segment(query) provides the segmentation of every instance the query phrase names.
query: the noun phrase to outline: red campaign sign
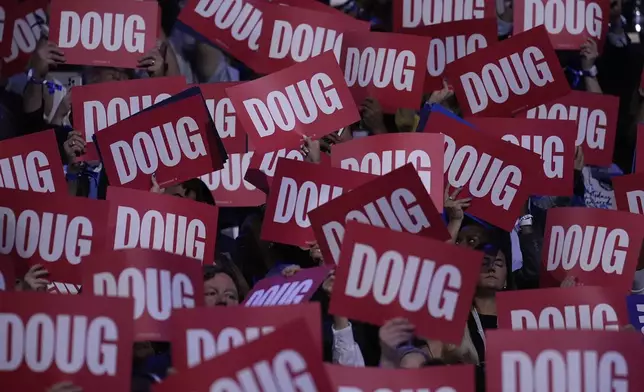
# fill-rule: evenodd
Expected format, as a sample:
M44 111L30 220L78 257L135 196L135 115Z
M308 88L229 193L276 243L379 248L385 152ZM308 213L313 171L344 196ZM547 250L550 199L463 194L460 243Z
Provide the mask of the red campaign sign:
M115 1L93 0L53 0L49 12L51 18L49 22L51 40L64 52L66 64L73 64L130 68L137 68L138 61L156 46L159 26L158 22L160 10L157 4L151 1Z
M5 261L0 262L0 292L5 291L14 291L16 283L15 269L13 263Z
M132 298L134 302L133 316L135 341L167 341L172 338L171 317L177 309L204 306L203 280L201 264L191 259L184 257L147 249L129 249L116 251L108 251L93 255L87 259L83 267L83 292L99 297L113 297Z
M574 122L561 120L557 121L505 118L492 118L473 117L465 119L487 135L501 139L538 154L542 160L542 169L531 181L535 188L546 192L550 196L569 196L573 194L574 182L574 169L576 126Z
M84 390L102 392L125 391L130 389L132 358L133 326L130 316L133 302L129 299L101 298L90 296L65 296L31 292L0 293L0 310L3 325L0 344L0 356L3 360L0 372L0 383L5 391L42 391L62 381L70 382Z
M608 27L610 15L610 0L563 1L541 0L525 0L516 2L514 6L514 15L513 24L515 33L527 31L537 26L544 26L549 35L551 43L556 50L570 50L579 51L580 46L590 38L598 42L598 47L602 49L601 43L605 38Z
M374 175L384 175L409 163L413 164L434 204L440 212L443 208L443 172L444 140L443 135L423 133L401 133L397 134L384 134L353 140L333 146L333 153L331 157L332 166Z
M47 287L47 292L51 294L59 294L78 295L81 290L81 285L78 285L69 283L55 282L51 282Z
M420 0L393 0L393 30L399 32L413 30L419 27L442 24L458 21L470 21L478 19L491 18L496 18L495 0L459 0L446 2L441 0L439 4L436 2Z
M635 157L634 173L640 173L644 172L644 124L638 124L637 127L636 143L635 152ZM638 160L638 156L640 159Z
M582 146L586 165L610 166L612 163L619 109L619 98L614 96L578 91L573 91L568 95L561 97L520 114L519 117L538 119L576 120L578 126L577 130L576 145Z
M258 151L253 153L251 158L249 167L244 178L267 195L268 195L275 173L279 158L301 161L305 159L299 146L292 148L284 148L274 151L264 153Z
M246 133L243 128L238 122L236 116L236 110L227 95L225 89L231 87L241 84L240 82L233 82L229 83L216 83L200 84L199 86L216 129L228 153L243 153L247 152Z
M542 256L542 267L540 278L540 287L558 287L565 278L572 277L584 284L611 287L630 292L644 237L644 217L629 212L590 208L568 207L552 209L547 215Z
M216 204L220 207L249 207L258 206L264 204L266 199L266 194L257 188L251 183L245 179L245 175L248 171L255 152L248 152L246 153L232 153L228 155L228 159L224 165L223 169L201 176L201 180L206 184L211 192Z
M114 250L139 248L159 250L199 261L208 264L214 259L217 233L218 208L207 204L175 196L110 186L107 193L107 199L110 203L110 211L108 221L110 248Z
M385 113L394 113L400 108L407 108L414 109L418 108L422 100L426 70L425 64L429 51L430 37L385 33L351 31L344 34L341 66L344 71L344 77L347 85L350 89L354 99L359 104L369 97L377 99Z
M314 302L297 305L256 308L249 308L241 306L231 307L199 308L187 310L178 310L174 312L171 320L173 335L171 341L173 367L180 371L193 368L205 362L270 334L277 328L299 319L304 320L313 338L311 342L318 348L321 358L322 354L322 343L321 312L319 303Z
M565 95L571 91L556 54L543 27L538 27L487 47L452 63L447 67L445 75L454 89L464 116L507 117Z
M331 200L371 180L373 176L346 170L326 167L316 164L286 159L279 159L266 206L265 215L262 225L261 240L276 242L290 245L305 246L307 242L314 241L314 234L308 216L309 212Z
M87 143L86 152L80 159L88 161L98 160L99 156L93 141L94 134L148 108L153 105L171 97L172 95L180 92L186 88L185 78L181 76L162 78L147 78L124 81L94 84L74 87L74 91L72 95L72 107L77 109L72 111L73 121L75 127L83 136Z
M156 173L156 179L161 187L168 187L222 168L227 156L221 156L216 141L217 135L200 93L162 106L145 111L119 122L102 132L97 133L96 137L108 178L113 186L126 185L130 188L145 190L149 190L151 185L151 176Z
M153 392L173 392L181 390L189 390L193 392L202 392L232 390L237 391L331 391L331 385L327 377L317 345L311 345L312 335L303 319L299 319L280 327L270 334L226 353L191 369L185 370L169 377L155 387Z
M13 32L13 36L9 55L4 57L4 63L2 66L2 74L9 76L24 72L31 55L35 50L42 33L42 25L47 19L46 10L50 0L28 0L22 2L12 1L11 8L12 9L11 16L14 24L9 25Z
M48 193L61 192L67 194L67 185L54 129L0 141L0 188L16 189L35 192Z
M396 231L410 233L445 241L451 239L442 219L441 213L436 209L412 165L406 165L388 174L373 180L309 212L309 218L326 264L334 266L339 262L341 245L345 232L345 224L350 220Z
M5 261L13 261L20 277L27 271L27 267L41 263L49 272L48 280L61 281L71 283L81 283L81 260L94 252L99 252L104 248L105 244L108 203L104 201L69 196L62 192L51 194L4 189L0 189L0 228L5 228L0 234L0 243L4 245L0 249L0 254L5 256Z
M430 116L425 128L426 132L442 132L445 140L444 169L446 183L455 188L464 187L459 197L466 198L470 197L474 199L467 212L476 217L510 232L514 226L516 219L521 216L525 202L531 194L537 194L540 190L527 177L542 171L542 162L537 154L527 152L522 148L476 131L461 122L439 112L434 112Z
M406 318L417 327L416 331L419 336L430 336L434 339L459 345L463 337L463 329L468 317L480 269L471 267L480 264L484 256L481 252L408 233L403 233L350 221L346 226L329 309L329 313L377 325L384 325L388 320L398 317Z
M10 55L14 32L13 30L15 15L14 17L16 3L15 0L2 0L0 3L0 15L3 19L0 23L0 59Z
M622 211L627 211L636 214L644 214L644 173L636 173L638 174L625 175L612 178L612 182L617 208Z
M629 323L628 312L623 291L603 287L579 286L570 288L554 288L534 290L505 291L497 294L498 329L527 330L602 330L619 331L621 327Z
M329 273L329 269L323 266L321 267L309 268L301 270L295 275L288 277L278 275L262 279L253 286L253 290L248 294L246 299L243 304L246 307L268 307L280 305L296 305L309 301L315 292L327 277Z
M644 359L642 355L642 339L640 334L627 332L623 333L600 331L513 331L501 330L486 331L486 383L488 391L594 391L616 389L627 391L637 390L644 382L644 374L641 370L644 366Z

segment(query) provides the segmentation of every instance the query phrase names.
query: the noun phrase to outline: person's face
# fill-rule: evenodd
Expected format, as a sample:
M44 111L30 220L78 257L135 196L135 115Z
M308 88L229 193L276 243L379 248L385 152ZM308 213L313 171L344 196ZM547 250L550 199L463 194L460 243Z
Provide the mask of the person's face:
M208 307L219 306L235 306L239 304L239 294L232 279L226 273L219 273L212 278L204 282L205 305Z
M611 5L610 12L610 17L611 21L613 21L618 20L622 13L622 0L611 0L610 5Z
M166 188L165 187L164 194L179 197L192 199L190 200L196 200L196 194L195 192L186 190L181 184L179 184Z
M507 268L505 256L500 250L492 254L486 253L482 262L481 267L478 288L488 290L498 291L503 290L506 284L507 274Z
M93 84L116 81L122 81L130 79L127 73L123 70L117 68L105 67L93 67L91 72L88 75L88 79L85 84Z
M467 247L473 249L477 249L481 245L487 243L488 237L485 231L482 227L478 226L464 226L459 232L456 241L457 246Z

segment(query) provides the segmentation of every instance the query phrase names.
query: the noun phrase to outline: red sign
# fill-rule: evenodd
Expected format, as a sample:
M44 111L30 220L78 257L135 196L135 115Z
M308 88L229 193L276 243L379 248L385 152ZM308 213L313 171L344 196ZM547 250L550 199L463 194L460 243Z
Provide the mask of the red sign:
M158 250L193 259L209 264L214 258L217 233L218 208L207 204L173 196L110 186L107 193L107 199L110 203L110 211L108 224L111 242L110 249L115 250L140 248Z
M94 84L74 87L74 92L72 96L72 107L78 108L72 112L75 129L84 134L85 141L87 142L86 153L81 159L91 161L99 159L98 153L93 143L93 137L95 133L113 125L170 97L186 88L185 78L181 76L162 78L147 78L124 81Z
M266 194L257 188L251 183L244 179L255 152L248 152L246 153L235 153L229 154L223 169L201 176L201 180L207 185L212 194L216 204L221 207L249 207L258 206L264 204L266 199Z
M16 4L14 0L2 0L0 3L0 15L3 19L0 23L0 59L10 55L14 31L14 16Z
M266 307L262 308L247 308L242 306L230 307L200 308L188 310L178 310L173 312L172 321L173 336L171 340L173 367L180 371L195 367L211 359L268 335L278 328L299 319L304 320L313 338L310 342L316 346L322 357L321 314L319 303L313 302L299 305Z
M2 317L2 333L0 337L0 357L2 361L0 372L0 383L5 391L42 391L61 381L67 381L87 391L108 392L129 390L131 378L133 329L131 319L132 303L129 299L99 298L91 296L61 296L32 292L0 293L0 313Z
M300 146L303 134L315 139L360 120L360 116L333 53L324 53L314 58L258 79L225 89L233 104L238 110L237 117L247 131L251 143L258 151L274 151L279 149Z
M305 246L307 242L314 241L314 235L307 213L350 190L355 188L371 180L373 176L341 169L330 168L315 164L287 159L278 160L276 171L268 198L262 228L261 237L262 241L272 241L290 245Z
M156 46L159 26L158 21L159 6L151 1L114 1L92 0L53 0L49 12L51 18L49 22L51 39L65 54L66 64L136 68L139 59Z
M623 333L592 331L524 331L492 330L486 332L486 383L488 391L595 391L615 389L626 391L637 390L644 382L644 374L641 370L644 366L641 335L634 333Z
M247 307L268 307L280 305L295 305L304 303L310 300L314 293L327 277L329 273L328 268L324 267L311 268L303 269L293 276L287 277L280 275L269 277L261 280L253 286L253 290L249 293L243 305Z
M612 182L617 208L622 211L628 211L635 214L644 214L644 172L635 174L620 176L612 178Z
M173 392L181 390L196 392L222 391L226 390L237 391L328 391L332 390L316 345L312 345L312 336L305 321L300 319L282 326L269 335L219 356L192 369L185 370L165 380L155 388L155 392Z
M623 325L628 324L628 313L623 291L607 288L590 286L586 287L579 286L570 288L556 288L533 290L505 291L498 293L496 299L499 329L526 330L602 330L619 331Z
M108 202L69 196L62 192L47 194L4 189L0 189L0 225L3 229L0 233L0 254L5 256L5 261L14 261L18 275L24 275L27 266L42 264L50 272L48 279L74 283L81 283L80 264L83 258L93 252L99 252L104 249L106 232L105 223L107 219Z
M131 298L135 301L133 314L135 341L169 341L173 336L170 319L176 309L204 306L203 280L201 264L187 258L157 251L141 249L128 249L116 251L108 251L93 255L87 259L83 267L83 289L89 294L100 297L114 297Z
M403 233L351 221L347 223L330 304L329 313L381 326L391 318L404 317L416 326L417 334L450 343L460 344L463 337L463 329L469 315L476 284L479 277L479 268L471 268L481 263L484 254L464 247L458 247L441 241L407 233Z
M351 141L333 146L333 152L331 156L332 166L374 175L384 175L409 163L413 164L434 204L438 210L443 211L443 159L444 151L443 144L444 140L443 135L422 133L403 133L401 134L384 134L365 138L355 139Z
M316 11L329 13L335 16L336 18L343 19L345 23L354 24L366 23L368 27L370 22L362 21L358 20L343 12L335 8L330 6L326 3L321 2L316 0L270 0L271 3L276 3L285 5L295 7Z
M16 189L44 193L62 192L66 194L68 190L54 129L36 133L0 141L0 188Z
M535 177L530 180L534 187L551 196L568 196L573 195L576 124L571 121L558 121L532 120L508 118L491 118L474 117L465 119L487 135L501 139L538 154L543 161L541 173L536 173Z
M637 124L637 131L635 153L635 160L634 173L639 173L644 172L644 124ZM640 158L638 161L638 157Z
M155 172L158 183L162 187L172 186L189 179L223 168L226 156L221 156L216 139L217 135L201 95L195 95L143 112L119 122L108 128L109 132L98 132L96 138L110 183L117 186L124 185L134 189L149 190L151 185L151 177Z
M9 76L24 72L31 55L35 50L42 33L42 27L48 19L45 10L48 6L50 0L30 0L19 2L13 0L10 6L12 10L11 15L12 24L9 25L13 32L10 54L4 58L4 63L2 66L2 73Z
M47 292L51 294L75 295L79 294L81 290L81 285L78 285L69 283L55 282L51 282L47 287Z
M610 0L563 1L543 0L525 0L516 2L514 6L514 33L524 32L538 26L544 26L550 37L551 42L555 49L579 51L580 46L590 38L602 42L607 33L610 14Z
M229 83L216 83L200 84L199 86L216 129L228 153L243 153L247 152L246 133L242 127L237 121L235 108L226 94L226 88L233 87L242 83L237 82Z
M615 141L619 106L619 97L578 91L574 91L569 94L520 114L519 117L542 119L574 120L578 123L576 145L582 146L586 165L611 166Z
M16 281L15 270L13 263L7 262L2 262L0 265L0 291L13 291L16 285Z
M441 24L458 21L468 21L487 18L496 18L495 4L495 0L472 0L440 1L440 3L420 0L393 0L393 23L394 31L404 31L420 27Z
M249 182L268 195L275 173L277 163L280 158L303 161L304 157L300 148L298 146L293 148L284 148L274 151L264 153L260 152L253 153L249 167L244 177Z
M447 67L445 74L454 90L463 112L465 116L507 117L570 93L570 87L543 27L539 27L497 43L454 62Z
M425 76L425 61L428 57L430 37L385 33L359 32L354 31L345 33L344 38L341 63L346 83L351 90L355 102L362 103L367 97L372 97L378 100L384 112L389 113L395 113L398 108L405 108L416 109L422 100Z
M582 284L612 287L630 291L644 236L644 217L627 212L592 208L569 207L552 209L547 215L542 255L543 265L540 280L540 287L558 287L565 278L572 277Z
M444 170L446 182L454 188L464 188L459 197L474 199L467 212L507 231L512 230L517 219L521 216L525 202L529 196L543 190L535 187L529 176L542 172L542 162L537 154L527 152L522 148L485 135L456 120L438 112L433 112L429 118L425 130L432 132L443 132L445 141Z
M351 220L400 232L410 233L445 241L451 239L440 213L433 204L413 166L405 165L399 169L369 182L311 211L309 217L317 241L327 264L335 266L339 262L341 245L344 235L346 222Z

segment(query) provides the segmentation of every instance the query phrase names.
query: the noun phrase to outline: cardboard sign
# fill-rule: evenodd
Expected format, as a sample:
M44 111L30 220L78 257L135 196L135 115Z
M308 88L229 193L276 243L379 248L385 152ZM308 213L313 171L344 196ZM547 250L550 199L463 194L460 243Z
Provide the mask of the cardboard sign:
M441 217L442 210L438 211L426 191L418 175L412 165L408 164L390 173L375 179L309 212L309 218L326 264L334 266L339 262L341 245L345 232L345 223L351 220L399 232L404 232L445 241L451 238Z
M11 76L25 71L31 55L34 52L42 34L42 27L47 19L45 11L49 4L49 0L28 0L23 2L12 1L11 4L13 25L10 25L13 31L13 38L11 46L10 54L4 58L4 63L2 66L2 74Z
M612 178L612 182L617 208L621 211L627 211L636 214L644 214L644 173L636 173L638 174L625 175Z
M158 250L189 258L198 260L202 263L210 264L214 258L217 233L218 208L207 204L174 196L130 189L110 186L107 193L107 199L110 203L110 210L108 223L110 236L110 249L116 250L140 248Z
M630 324L634 326L637 330L644 334L644 296L635 294L627 297L627 304L629 315L630 320Z
M641 336L631 332L622 333L591 331L524 331L492 330L486 332L486 390L493 391L598 391L615 387L626 391L637 390L644 380Z
M246 181L252 184L267 195L269 192L275 173L277 163L280 158L303 161L304 157L301 150L299 146L291 148L282 148L278 150L264 153L258 151L252 155L248 169L244 177Z
M464 116L507 117L570 93L570 88L554 50L543 27L538 27L487 47L452 63L446 68L445 75L453 87Z
M237 118L247 131L249 139L255 149L262 151L273 151L286 147L300 146L303 134L316 139L360 120L360 116L333 53L326 52L314 58L258 79L225 89L234 106L238 109Z
M93 142L95 133L113 125L176 94L186 88L185 78L181 76L162 78L149 78L76 86L72 95L72 112L74 127L82 134L87 143L85 155L79 159L88 161L99 160L99 155Z
M14 31L14 17L16 3L12 0L4 0L0 2L0 17L3 19L0 22L0 59L10 55Z
M47 287L47 292L50 294L76 295L81 291L81 285L78 285L69 283L55 282L51 282Z
M5 391L42 391L61 381L68 381L85 390L104 392L129 390L131 380L133 328L130 316L133 307L131 299L99 298L91 296L59 296L33 292L0 293L0 311L3 327L0 336L0 355L3 365L0 371L0 381Z
M0 291L14 291L16 285L16 281L15 270L13 263L7 262L2 262L0 265Z
M345 23L352 24L359 23L367 23L369 26L369 22L363 21L358 20L347 14L335 8L330 6L326 3L321 2L316 0L270 0L271 3L275 3L316 11L329 13L335 16L336 18L344 20Z
M416 326L418 336L430 336L437 340L457 344L462 341L463 329L469 314L476 283L479 277L479 269L471 266L480 265L484 255L480 252L413 234L397 232L352 221L347 223L329 309L329 313L381 326L391 318L404 317Z
M444 140L442 135L421 133L400 133L398 134L384 134L353 140L333 146L333 153L331 157L332 166L373 175L384 175L409 163L413 164L427 192L438 210L443 211L443 183L442 174L443 170Z
M308 216L309 212L331 200L373 179L370 175L339 169L325 167L316 164L286 159L279 159L277 168L268 198L262 228L261 237L262 241L272 241L290 245L305 246L307 242L314 241L314 235Z
M211 192L216 204L220 207L247 207L258 206L264 204L266 199L266 194L257 188L251 183L244 179L245 175L249 168L254 152L249 152L245 153L230 153L223 169L199 177L208 187Z
M93 255L87 259L83 267L83 288L85 293L100 297L115 297L132 298L134 302L134 309L133 313L135 341L168 341L174 336L169 319L177 309L204 306L203 280L201 264L188 258L157 251L144 249L126 249L128 250L108 251Z
M573 277L580 283L614 288L630 291L644 236L644 217L626 212L591 208L568 207L552 209L547 215L542 256L542 268L540 276L540 287L558 287L566 277Z
M51 194L4 189L0 189L0 214L1 242L0 254L5 256L3 262L13 261L20 276L24 275L29 265L42 264L49 272L48 280L81 283L80 264L83 258L93 252L98 252L104 249L106 232L105 223L107 219L108 202L103 201L69 196L62 192Z
M316 267L314 268L306 268L289 277L278 275L262 279L253 286L253 290L248 294L246 299L242 304L247 307L268 307L280 305L295 305L308 302L318 288L328 276L330 270L325 267Z
M542 191L534 187L531 176L542 171L542 162L537 154L528 152L522 148L475 131L465 124L439 112L432 112L426 126L425 132L442 132L445 140L444 170L446 183L455 188L463 187L463 191L459 194L460 198L473 197L472 205L468 209L469 214L508 231L514 227L516 220L521 216L525 202L530 195Z
M644 124L637 124L637 131L635 152L634 161L635 161L633 169L633 173L640 173L644 172ZM640 159L637 158L640 157Z
M497 305L498 329L527 330L596 330L619 331L623 325L628 324L628 314L622 291L610 288L577 286L570 288L556 288L533 290L505 291L497 294Z
M619 103L619 98L614 96L578 91L574 91L569 94L520 114L518 117L542 119L572 120L577 121L577 129L576 146L583 146L585 165L610 166L612 162L618 117Z
M470 21L478 19L491 18L496 18L495 4L495 0L457 0L451 1L437 0L433 1L415 0L393 0L393 25L394 31L403 31L415 29L419 27L442 24L458 21Z
M0 188L15 189L45 193L61 192L66 194L68 190L54 129L0 141Z
M359 32L353 31L344 34L344 38L341 63L346 83L350 89L356 103L361 104L366 98L371 97L377 99L385 113L395 113L398 108L416 109L420 104L422 100L426 70L424 63L428 56L430 39L426 37L386 33Z
M245 153L247 150L246 133L241 125L237 121L235 108L226 94L226 88L232 87L241 84L240 82L232 82L228 83L214 83L200 84L199 86L212 120L219 135L228 153Z
M529 30L537 26L544 26L549 35L553 47L558 50L566 50L579 51L580 46L590 37L599 43L604 40L610 19L610 0L559 1L545 0L525 0L516 2L513 8L514 12L513 25L515 34ZM597 46L601 48L602 44Z
M171 340L173 367L180 371L195 367L207 361L268 335L280 327L299 319L304 321L313 339L309 342L318 348L320 358L322 355L321 312L319 303L314 302L297 305L256 308L247 308L242 306L186 309L180 309L173 312L172 323L173 336Z
M535 177L529 179L536 189L540 190L549 196L571 196L574 192L574 171L576 124L571 121L555 121L506 118L492 118L473 117L466 119L485 134L494 137L499 138L537 154L541 157L542 163L541 173L534 173Z
M130 68L137 68L138 60L155 47L157 42L159 24L158 23L160 9L154 2L148 1L61 0L60 0L53 0L49 12L50 38L65 54L66 64L73 64Z

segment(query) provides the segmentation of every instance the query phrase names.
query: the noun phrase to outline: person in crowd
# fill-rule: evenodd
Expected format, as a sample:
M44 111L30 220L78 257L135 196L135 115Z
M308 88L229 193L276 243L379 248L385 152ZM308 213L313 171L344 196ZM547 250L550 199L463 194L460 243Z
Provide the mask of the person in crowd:
M204 265L203 270L205 305L209 307L216 306L237 306L244 300L249 290L248 285L239 270L227 256L222 255L219 259L215 261L215 265Z

